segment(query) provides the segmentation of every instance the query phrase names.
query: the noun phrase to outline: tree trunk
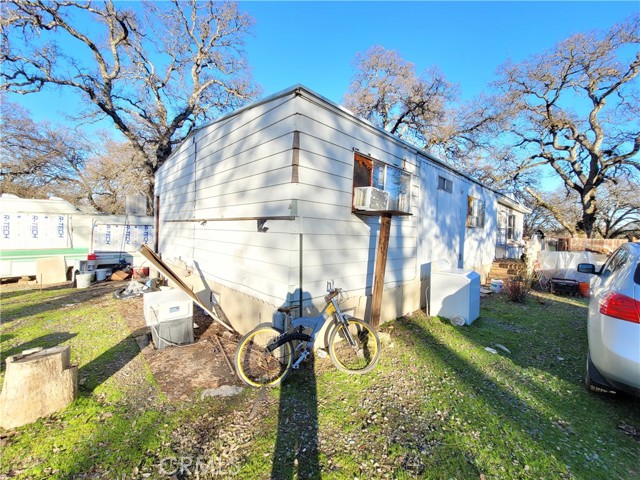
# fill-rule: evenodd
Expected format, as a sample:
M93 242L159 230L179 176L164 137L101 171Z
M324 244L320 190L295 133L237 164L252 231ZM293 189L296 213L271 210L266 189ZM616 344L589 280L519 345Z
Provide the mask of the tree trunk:
M582 218L578 226L578 230L582 230L587 238L592 238L595 232L594 227L596 220L597 205L596 204L595 188L591 187L585 187L582 192L581 198L582 210Z

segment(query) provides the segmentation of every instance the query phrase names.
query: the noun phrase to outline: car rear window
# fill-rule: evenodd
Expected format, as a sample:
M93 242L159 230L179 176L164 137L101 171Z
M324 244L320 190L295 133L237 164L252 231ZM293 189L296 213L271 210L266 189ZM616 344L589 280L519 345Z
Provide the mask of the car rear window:
M636 266L636 268L634 276L634 281L636 285L640 285L640 264L639 262Z

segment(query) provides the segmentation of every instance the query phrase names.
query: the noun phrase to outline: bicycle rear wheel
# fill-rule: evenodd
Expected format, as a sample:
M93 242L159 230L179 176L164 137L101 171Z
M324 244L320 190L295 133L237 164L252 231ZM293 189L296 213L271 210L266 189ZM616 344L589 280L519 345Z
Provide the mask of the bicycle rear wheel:
M361 320L353 318L348 318L348 326L338 323L331 333L329 339L329 354L332 361L339 370L346 373L364 374L369 372L374 368L378 361L380 356L380 341L377 334L373 328ZM347 331L355 342L356 346L352 346L347 336Z
M281 382L289 371L292 364L292 357L293 349L290 341L269 352L266 346L283 333L269 324L262 324L241 338L238 344L235 361L238 375L248 385L255 387L274 386Z

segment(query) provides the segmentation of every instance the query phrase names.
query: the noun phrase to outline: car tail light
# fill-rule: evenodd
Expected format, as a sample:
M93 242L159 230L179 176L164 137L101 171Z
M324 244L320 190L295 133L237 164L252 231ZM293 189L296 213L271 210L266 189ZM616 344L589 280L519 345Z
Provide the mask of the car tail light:
M640 301L634 299L625 295L615 292L609 292L600 300L600 313L615 318L640 324Z

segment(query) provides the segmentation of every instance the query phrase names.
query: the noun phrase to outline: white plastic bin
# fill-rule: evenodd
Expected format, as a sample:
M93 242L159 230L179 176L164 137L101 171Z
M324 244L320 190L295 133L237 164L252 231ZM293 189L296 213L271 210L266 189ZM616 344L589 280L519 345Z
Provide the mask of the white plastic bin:
M145 293L143 297L144 301L144 314L147 327L148 326L164 322L185 318L192 318L193 314L193 300L187 294L180 290L175 289L171 290Z
M429 307L429 315L434 316L439 316L451 319L455 319L454 324L463 324L459 319L464 319L464 324L469 325L479 317L480 313L480 276L476 271L454 268L444 268L446 269L431 271L431 281Z
M87 288L90 286L93 278L94 273L78 273L75 277L76 282L76 286L78 289Z

